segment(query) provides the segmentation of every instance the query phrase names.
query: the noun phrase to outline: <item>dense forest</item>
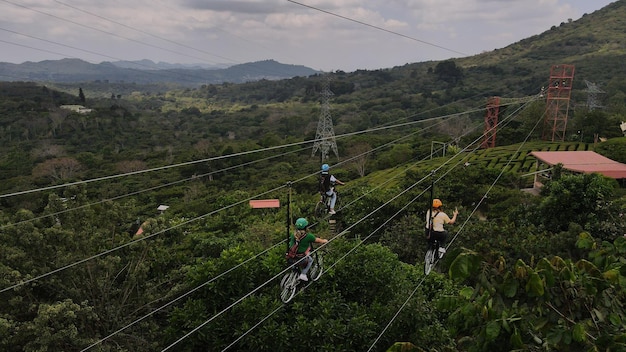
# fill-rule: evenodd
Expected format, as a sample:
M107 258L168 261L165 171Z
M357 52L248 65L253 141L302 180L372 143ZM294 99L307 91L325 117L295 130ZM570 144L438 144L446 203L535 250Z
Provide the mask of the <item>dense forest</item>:
M45 82L0 82L0 348L5 351L292 351L296 349L319 351L626 351L626 188L622 181L595 174L571 174L557 165L538 193L527 192L538 169L529 151L590 150L626 164L626 140L619 125L626 120L626 88L622 40L626 1L617 1L604 9L508 47L471 58L411 64L378 71L337 72L282 80L211 84L185 88L127 83L87 82L76 84ZM317 249L324 259L324 272L319 280L303 287L289 304L281 303L279 282L286 270L286 239L298 217L308 218L311 232L330 241ZM540 94L553 64L574 63L577 69L565 139L552 142L542 139L541 125L547 105ZM323 111L321 94L327 86L333 93L330 104L338 154L331 149L324 159L342 182L338 212L333 216L314 217L321 153L315 149L317 127ZM458 222L448 226L447 252L430 275L424 275L425 215L432 196L443 200L446 213L459 208ZM511 98L502 108L496 148L483 149L486 99L492 96ZM597 82L604 91L591 106L585 80ZM249 200L279 199L279 208L252 208ZM79 104L92 110L83 114L62 106Z

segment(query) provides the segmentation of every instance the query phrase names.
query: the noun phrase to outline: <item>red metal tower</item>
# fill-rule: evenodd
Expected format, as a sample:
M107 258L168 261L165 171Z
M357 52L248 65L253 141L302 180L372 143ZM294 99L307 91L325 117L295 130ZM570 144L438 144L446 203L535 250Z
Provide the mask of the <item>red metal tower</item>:
M492 148L496 146L496 133L498 128L499 120L500 107L504 105L522 104L536 100L543 96L541 92L540 94L531 96L516 98L504 98L496 96L490 97L487 101L485 121L485 126L483 136L484 138L481 147L486 148Z
M567 123L569 106L574 74L574 65L553 65L551 69L550 76L549 85L547 89L547 97L544 124L542 139L554 141L559 140L564 142Z
M496 96L488 98L487 103L485 120L484 139L482 143L482 148L491 148L495 147L496 141L496 134L498 122L498 118L500 103L500 97Z

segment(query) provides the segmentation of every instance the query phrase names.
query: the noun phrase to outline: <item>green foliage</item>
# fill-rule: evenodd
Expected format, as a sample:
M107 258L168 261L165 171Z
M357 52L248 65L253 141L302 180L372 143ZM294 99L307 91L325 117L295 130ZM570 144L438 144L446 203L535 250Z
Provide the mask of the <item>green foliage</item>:
M364 351L386 329L374 350L484 351L489 350L622 350L626 341L624 303L624 200L616 183L596 175L566 175L546 185L543 195L531 196L517 189L531 185L536 163L529 153L536 150L593 150L624 163L623 137L592 145L593 137L615 137L624 114L623 24L625 3L618 0L602 11L502 49L452 61L417 63L382 70L332 73L333 117L340 157L330 160L338 177L348 184L340 189L342 206L332 233L330 223L310 217L317 198L315 179L320 164L306 143L314 139L320 112L319 93L328 76L297 77L289 80L217 84L182 89L165 84L145 85L97 82L81 82L91 114L83 115L60 110L58 105L79 103L81 89L76 85L55 85L59 90L31 83L0 83L0 188L3 194L152 168L159 171L1 199L0 220L0 289L19 285L0 294L0 350L79 350L147 314L151 315L96 347L103 351L152 351L161 349L202 324L207 323L175 348L182 351L220 350L248 332L233 348L240 350L293 351L295 334L309 350ZM577 71L606 83L606 109L592 112L577 108L566 133L569 142L544 142L536 126L546 110L543 102L532 103L498 131L498 147L470 152L449 146L447 156L431 155L432 141L458 145L475 143L481 132L465 132L483 124L484 112L466 112L484 104L485 96L535 95L555 61L575 63ZM319 222L313 231L328 239L350 225L350 230L331 242L324 252L328 269L320 280L301 291L290 306L278 301L278 277L284 267L287 197L292 218L300 215ZM424 212L427 196L413 200L428 185L416 183L437 168L436 196L443 199L447 209L460 208L459 221L450 228L451 247L439 266L442 273L422 274ZM344 151L360 143L373 154L357 173L343 163L358 150ZM281 209L250 209L247 200L259 196L281 200ZM581 81L575 81L571 106L578 106L586 98ZM69 268L23 285L24 281L76 263ZM459 112L464 116L433 124L434 119ZM155 210L160 203L171 207L161 215ZM140 224L144 234L133 235ZM411 186L410 192L390 201Z
M434 73L439 76L437 77L445 82L452 83L456 83L462 79L463 75L462 70L458 67L455 62L451 60L446 60L448 61L443 61L438 63L435 68Z
M480 257L471 252L464 252L455 259L450 271L450 277L470 284L459 295L441 298L439 306L450 311L451 328L460 333L460 344L468 351L491 349L507 350L518 349L537 350L541 348L577 350L604 349L617 350L625 347L622 337L626 332L626 326L623 322L624 313L621 307L625 292L622 285L624 263L615 256L624 254L626 239L619 237L612 243L603 243L600 249L593 249L588 253L595 263L584 260L574 262L557 257L540 259L534 268L519 260L512 268L508 268L502 259L492 264L484 262L479 266ZM595 247L593 239L585 233L579 237L579 246L588 249Z
M570 223L575 223L603 238L607 238L616 232L609 227L609 231L603 231L604 223L613 221L609 204L616 186L614 181L605 178L598 174L585 174L583 175L564 175L560 178L552 181L545 185L542 190L544 197L537 210L544 215L542 225L554 232L566 230Z
M626 163L626 137L619 138L613 138L605 142L597 144L594 151L608 158L616 161L622 163Z

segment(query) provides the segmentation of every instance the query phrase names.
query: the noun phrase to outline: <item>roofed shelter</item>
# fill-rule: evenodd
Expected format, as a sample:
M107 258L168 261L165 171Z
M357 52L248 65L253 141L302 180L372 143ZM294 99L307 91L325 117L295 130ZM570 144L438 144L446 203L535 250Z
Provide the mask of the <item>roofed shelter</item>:
M564 170L579 173L587 173L585 174L597 173L607 177L619 180L626 179L626 165L610 159L592 151L536 151L529 154L538 159L538 164L542 163L546 164L550 167L554 166L558 164L562 164ZM538 174L535 174L535 187L541 186L537 179ZM538 165L537 169L541 169Z

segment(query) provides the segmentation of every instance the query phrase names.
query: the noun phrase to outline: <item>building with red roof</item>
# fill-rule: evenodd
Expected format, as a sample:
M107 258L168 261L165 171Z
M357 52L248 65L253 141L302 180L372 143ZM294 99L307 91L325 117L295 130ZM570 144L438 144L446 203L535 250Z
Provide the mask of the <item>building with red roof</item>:
M548 169L558 164L562 164L563 169L577 173L597 173L607 177L619 180L626 180L626 165L610 159L592 151L536 151L529 154L536 158L538 163L537 170ZM535 175L534 187L541 187L542 185L538 178L541 176L541 172L537 172Z

